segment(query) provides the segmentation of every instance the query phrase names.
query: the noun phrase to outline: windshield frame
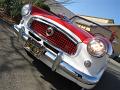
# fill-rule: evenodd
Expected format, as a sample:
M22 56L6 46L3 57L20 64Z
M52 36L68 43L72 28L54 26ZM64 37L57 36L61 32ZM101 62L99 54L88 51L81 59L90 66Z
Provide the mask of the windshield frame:
M77 15L76 15L72 17L69 20L71 20L72 23L74 23L74 20L75 18L78 18L85 21L93 24L107 31L110 32L110 37L109 37L110 40L112 34L112 31L109 29L93 21L87 19ZM103 35L101 33L96 33L94 34L95 35L95 34L100 34L100 35ZM90 31L89 33L91 33ZM78 27L77 25L76 25ZM92 27L92 26L91 27ZM79 27L80 28L80 27ZM104 36L104 35L103 36Z

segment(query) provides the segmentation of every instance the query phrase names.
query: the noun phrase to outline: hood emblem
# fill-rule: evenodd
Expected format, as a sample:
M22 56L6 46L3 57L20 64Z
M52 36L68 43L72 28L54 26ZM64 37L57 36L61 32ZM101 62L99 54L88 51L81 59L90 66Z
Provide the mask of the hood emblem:
M46 35L48 36L52 36L54 33L54 29L52 27L48 27L46 31Z

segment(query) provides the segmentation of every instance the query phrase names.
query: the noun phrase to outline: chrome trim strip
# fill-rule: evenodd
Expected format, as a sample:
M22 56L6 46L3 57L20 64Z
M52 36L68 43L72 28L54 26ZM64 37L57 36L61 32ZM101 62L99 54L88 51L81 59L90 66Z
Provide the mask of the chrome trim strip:
M100 80L96 77L89 76L77 70L65 62L63 62L59 65L63 67L61 68L65 68L63 69L70 74L70 72L72 76L78 80L84 82L82 83L90 84L94 84L98 82Z
M57 30L61 32L65 35L76 44L78 44L78 41L68 33L64 30L52 23L45 20L41 18L36 17L32 17L28 22L29 29L31 30L30 27L31 22L34 20L38 21L51 26L56 28Z
M58 61L59 66L57 66L57 68L56 67L53 71L56 69L56 71L58 67L58 69L61 69L65 72L69 74L71 76L79 81L84 83L87 84L91 85L92 84L96 84L99 80L100 78L89 76L77 70L65 62L61 59L61 60ZM54 63L56 59L54 59L58 57L49 52L47 52L44 54L52 60L51 63L53 60L53 65ZM61 63L60 64L60 62L61 62Z
M55 55L49 51L45 52L45 55L54 61L55 61L55 60L57 56L58 55Z

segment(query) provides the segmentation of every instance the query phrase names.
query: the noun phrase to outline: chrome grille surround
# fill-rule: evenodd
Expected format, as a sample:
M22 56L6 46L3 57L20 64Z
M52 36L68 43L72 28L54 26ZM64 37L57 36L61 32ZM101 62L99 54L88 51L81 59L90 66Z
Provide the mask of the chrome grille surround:
M31 25L33 21L37 21L41 23L43 23L52 27L56 29L60 32L64 34L67 38L70 38L68 39L72 41L72 44L73 42L76 46L76 50L74 54L69 54L55 46L44 37L42 35L38 35L39 37L41 39L42 39L48 44L57 50L61 52L63 52L67 54L67 55L71 55L74 56L76 54L78 45L78 41L64 30L63 30L59 27L43 19L35 17L32 17L27 24L28 27L31 33L32 32L37 33L35 34L37 35L37 34L38 33L34 32L35 31L31 29Z

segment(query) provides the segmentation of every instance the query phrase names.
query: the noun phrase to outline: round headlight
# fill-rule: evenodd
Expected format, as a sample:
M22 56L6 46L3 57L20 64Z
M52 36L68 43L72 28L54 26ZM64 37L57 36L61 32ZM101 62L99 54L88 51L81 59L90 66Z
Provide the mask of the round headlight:
M30 14L31 10L31 5L29 4L25 4L27 5L24 5L21 12L22 16L24 16Z
M90 55L97 57L101 57L104 56L107 50L106 51L106 47L105 43L101 40L97 39L95 39L91 40L88 44L87 49Z

